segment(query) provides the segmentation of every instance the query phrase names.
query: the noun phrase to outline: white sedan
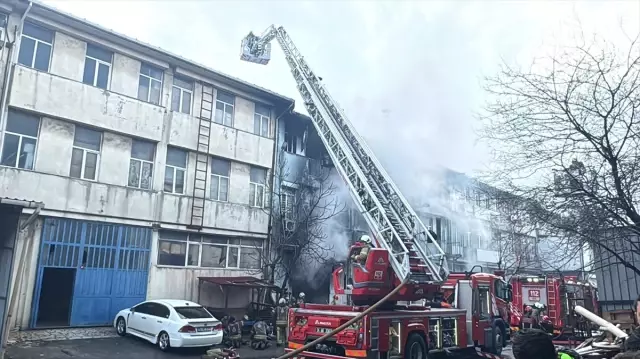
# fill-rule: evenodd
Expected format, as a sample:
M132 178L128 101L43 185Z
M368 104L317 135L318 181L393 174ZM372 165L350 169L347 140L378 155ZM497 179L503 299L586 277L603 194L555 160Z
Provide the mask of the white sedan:
M222 324L202 306L190 301L168 299L166 300L152 300L140 303L131 308L121 310L114 319L114 325L118 334L122 336L129 334L145 339L157 345L163 352L172 347L205 347L218 345L222 342L223 334Z

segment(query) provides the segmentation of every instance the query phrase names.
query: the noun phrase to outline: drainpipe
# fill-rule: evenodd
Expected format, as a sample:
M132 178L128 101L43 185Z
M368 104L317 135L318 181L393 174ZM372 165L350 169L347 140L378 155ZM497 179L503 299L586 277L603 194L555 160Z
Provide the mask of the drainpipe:
M269 198L271 202L270 205L269 217L268 222L269 224L267 236L267 245L265 250L270 259L271 257L271 237L273 225L273 206L274 202L273 197L273 189L275 185L276 158L279 156L278 148L279 132L279 119L286 114L291 112L294 106L295 102L292 102L282 113L275 118L274 146L274 153L272 159L271 187L272 189ZM266 274L271 275L271 272Z
M33 5L32 1L29 1L28 5L21 18L19 25L15 28L14 39L8 50L7 62L5 69L3 78L4 80L2 88L2 94L0 106L0 143L2 143L4 139L5 125L8 114L7 107L8 94L11 87L10 83L13 81L13 74L17 60L17 54L16 47L19 47L20 43L19 40L22 33L24 22ZM8 31L5 31L5 39L8 39ZM6 30L8 30L8 23L9 19L7 19L7 26ZM8 44L5 41L5 46Z

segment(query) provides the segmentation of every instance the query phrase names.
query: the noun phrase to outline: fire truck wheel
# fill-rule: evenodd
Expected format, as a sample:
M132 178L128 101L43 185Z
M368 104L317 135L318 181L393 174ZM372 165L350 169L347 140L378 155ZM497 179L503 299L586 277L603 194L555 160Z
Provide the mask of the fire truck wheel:
M405 352L404 359L428 359L427 357L426 344L424 339L417 333L414 333L409 336L405 348Z
M493 343L492 349L493 347L492 353L497 355L501 355L503 350L504 345L504 333L503 329L499 326L494 324L492 332L493 332Z

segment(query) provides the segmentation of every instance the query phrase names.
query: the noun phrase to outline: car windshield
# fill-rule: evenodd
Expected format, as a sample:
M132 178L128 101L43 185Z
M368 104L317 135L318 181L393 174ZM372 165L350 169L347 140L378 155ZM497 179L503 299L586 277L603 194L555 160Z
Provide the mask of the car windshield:
M214 318L205 308L201 307L174 307L175 311L177 312L181 319L191 319L210 318Z

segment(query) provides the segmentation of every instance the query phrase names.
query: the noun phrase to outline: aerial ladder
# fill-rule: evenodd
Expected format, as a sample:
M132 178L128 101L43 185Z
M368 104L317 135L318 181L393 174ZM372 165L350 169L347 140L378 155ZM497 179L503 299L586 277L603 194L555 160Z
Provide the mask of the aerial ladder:
M265 65L270 61L271 41L275 38L282 49L310 117L334 165L348 187L351 196L375 237L374 246L388 251L390 264L400 282L421 285L431 285L438 287L446 281L449 273L447 266L445 253L381 165L363 139L356 131L344 113L309 66L283 27L277 27L273 25L258 36L250 32L242 41L241 60Z

